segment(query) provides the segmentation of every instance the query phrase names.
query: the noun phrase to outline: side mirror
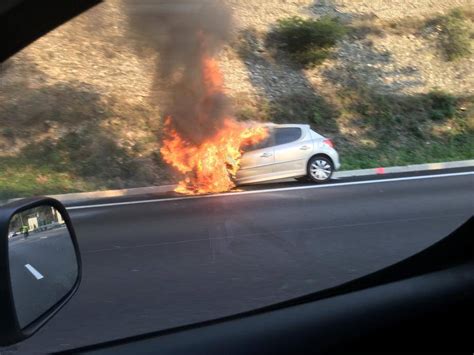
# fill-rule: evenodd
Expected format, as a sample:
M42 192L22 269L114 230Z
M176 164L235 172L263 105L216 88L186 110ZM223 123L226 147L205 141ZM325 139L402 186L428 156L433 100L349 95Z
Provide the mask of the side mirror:
M79 285L81 277L81 265L80 256L75 234L69 217L63 205L59 202L50 198L35 198L22 200L0 207L0 346L9 345L20 341L32 335L52 317L72 296L76 291Z

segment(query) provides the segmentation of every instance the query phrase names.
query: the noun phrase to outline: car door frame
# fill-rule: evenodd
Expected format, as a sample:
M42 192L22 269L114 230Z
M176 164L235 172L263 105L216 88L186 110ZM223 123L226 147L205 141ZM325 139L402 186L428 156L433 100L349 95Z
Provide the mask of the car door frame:
M239 184L251 183L266 180L272 177L273 173L274 157L274 140L273 133L270 131L268 140L270 144L266 147L253 150L246 152L242 155L240 163L241 167L237 173L236 179ZM250 159L251 157L260 162L255 165L250 166L246 166L246 160ZM249 170L256 170L256 172L252 174Z
M277 127L277 129L288 128L297 128L301 130L301 136L295 141L274 146L274 155L275 159L274 166L274 175L280 178L285 178L298 176L302 176L306 174L306 167L308 159L311 155L314 149L314 143L308 127L304 126L290 126L288 127ZM279 151L291 150L292 152L299 153L296 159L280 161L278 161ZM291 152L287 154L291 155Z

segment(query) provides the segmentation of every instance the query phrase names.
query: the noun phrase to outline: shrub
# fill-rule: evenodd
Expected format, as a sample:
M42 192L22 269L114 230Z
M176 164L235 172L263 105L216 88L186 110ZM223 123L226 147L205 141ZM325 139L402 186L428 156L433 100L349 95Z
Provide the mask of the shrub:
M311 115L311 122L315 124L316 125L321 125L325 123L325 119L322 115L318 110L316 110L313 113L312 117Z
M274 34L277 41L285 50L289 52L296 61L306 66L311 66L320 63L326 59L330 52L330 48L334 46L339 39L347 33L347 28L335 18L327 17L323 17L317 20L309 19L304 19L300 17L293 17L285 19L279 20Z
M434 120L441 120L445 118L452 118L456 111L456 98L452 95L443 91L439 90L432 90L428 95L430 106L430 118Z
M438 22L441 28L441 34L440 38L442 47L448 60L451 61L467 56L471 53L471 31L463 11L459 9L456 9L451 11L448 15L443 16L438 19Z

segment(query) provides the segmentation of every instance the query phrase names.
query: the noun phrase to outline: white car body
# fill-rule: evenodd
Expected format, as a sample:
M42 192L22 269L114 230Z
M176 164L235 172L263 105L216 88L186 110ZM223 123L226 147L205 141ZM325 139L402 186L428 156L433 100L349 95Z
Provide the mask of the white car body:
M331 145L327 138L324 137L312 130L309 125L301 124L269 124L270 136L268 140L259 146L257 145L256 149L245 152L242 157L239 171L237 172L236 181L239 184L243 184L287 178L296 178L308 175L308 164L311 158L317 155L320 155L330 159L333 166L333 171L339 169L340 165L338 153Z

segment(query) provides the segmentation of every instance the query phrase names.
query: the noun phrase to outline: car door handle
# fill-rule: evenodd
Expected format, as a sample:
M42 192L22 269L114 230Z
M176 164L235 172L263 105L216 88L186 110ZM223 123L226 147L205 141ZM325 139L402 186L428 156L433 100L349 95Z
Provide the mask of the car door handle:
M300 150L307 150L311 148L310 146L304 145L305 146L302 146L301 145Z
M261 154L260 157L271 157L272 155L272 153L264 152L266 153Z

